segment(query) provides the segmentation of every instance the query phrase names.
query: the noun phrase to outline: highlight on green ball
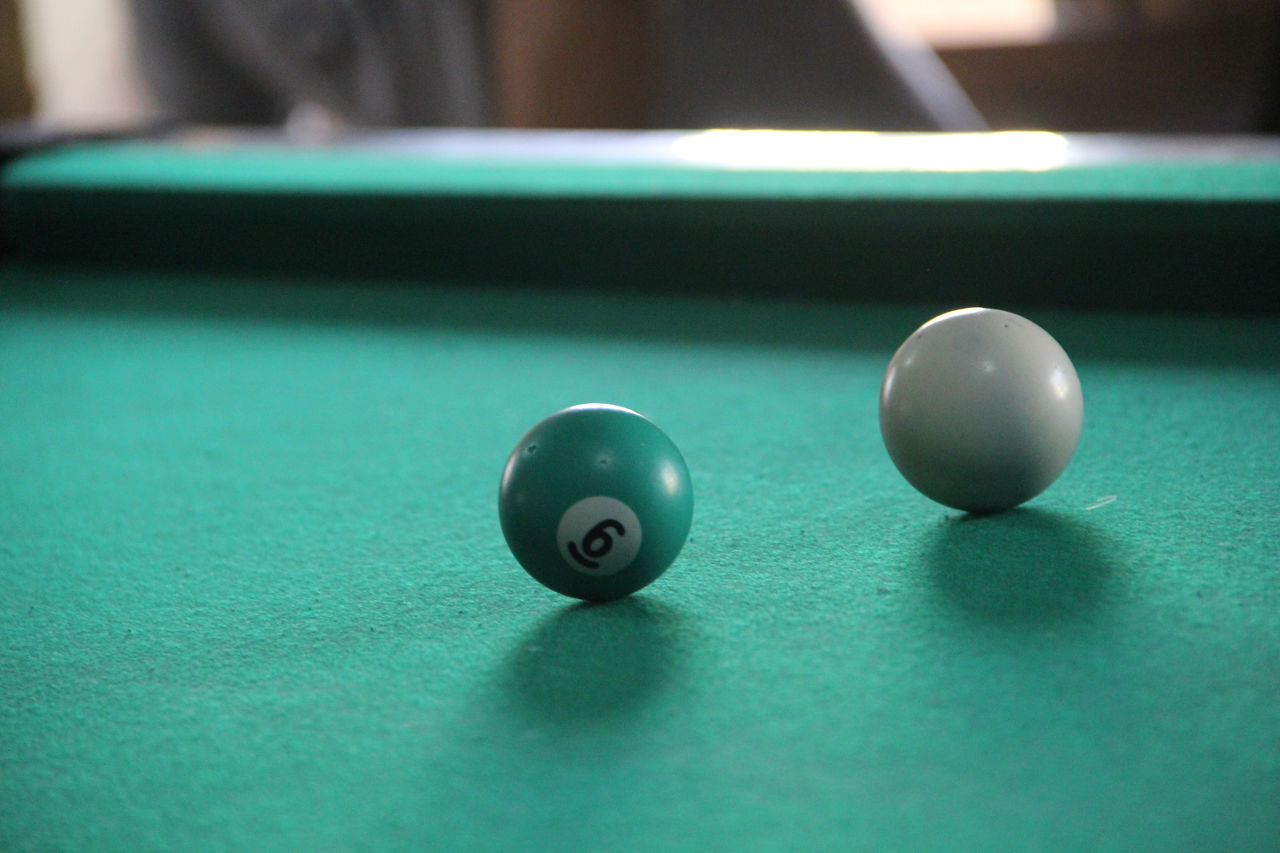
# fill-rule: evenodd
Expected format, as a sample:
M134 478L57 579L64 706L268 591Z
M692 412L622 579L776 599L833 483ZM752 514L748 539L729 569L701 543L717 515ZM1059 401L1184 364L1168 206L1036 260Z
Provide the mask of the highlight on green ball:
M556 592L583 600L602 601L620 598L642 589L662 575L678 555L688 537L693 515L693 489L688 467L674 442L653 422L634 411L612 404L588 403L561 410L540 421L515 445L504 468L499 491L499 519L505 540L517 561L532 577Z
M1075 452L1083 426L1083 399L1079 379L1070 358L1056 340L1037 324L1010 312L983 308L967 308L944 313L921 326L900 346L888 366L881 385L879 415L881 434L891 459L907 481L925 496L947 506L975 513L994 513L1017 506L1043 492L1060 476Z

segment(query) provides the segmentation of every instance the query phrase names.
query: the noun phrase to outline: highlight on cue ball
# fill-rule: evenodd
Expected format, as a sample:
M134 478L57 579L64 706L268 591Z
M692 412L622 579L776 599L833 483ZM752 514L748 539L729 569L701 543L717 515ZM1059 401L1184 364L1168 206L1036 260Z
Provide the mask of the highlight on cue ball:
M1065 350L1037 324L1010 312L983 308L966 308L942 314L921 326L899 347L889 364L881 386L879 415L882 437L893 463L912 486L938 503L974 513L992 513L1011 508L1040 494L1060 476L1076 449L1083 425L1083 395L1077 374Z
M505 540L516 559L531 576L557 593L586 600L603 601L627 596L656 580L676 558L688 536L692 521L693 487L687 466L675 443L654 423L638 413L619 406L595 403L570 407L541 420L517 444L506 461L499 490L499 519Z

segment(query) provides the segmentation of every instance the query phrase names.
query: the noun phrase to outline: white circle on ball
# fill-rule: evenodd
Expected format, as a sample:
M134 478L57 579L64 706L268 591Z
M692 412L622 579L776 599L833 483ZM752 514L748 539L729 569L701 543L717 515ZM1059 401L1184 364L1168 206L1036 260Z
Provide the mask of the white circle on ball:
M557 541L560 553L566 564L575 570L591 576L611 575L626 569L634 560L639 552L642 539L642 531L639 519L629 506L621 501L607 496L592 496L576 502L562 516L557 529Z

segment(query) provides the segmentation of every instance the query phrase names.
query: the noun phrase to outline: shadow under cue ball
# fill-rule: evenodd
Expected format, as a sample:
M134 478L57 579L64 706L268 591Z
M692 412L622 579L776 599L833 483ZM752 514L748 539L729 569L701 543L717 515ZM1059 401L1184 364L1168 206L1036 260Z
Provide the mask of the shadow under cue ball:
M1082 392L1076 371L1062 347L1043 329L1021 316L995 309L968 308L945 313L924 324L901 345L888 366L880 391L880 428L889 455L903 476L920 492L943 505L975 513L997 512L1021 504L1048 488L1067 466L1079 441L1083 420Z
M673 441L650 420L626 408L605 404L584 404L559 411L537 424L520 440L508 458L500 485L499 516L503 534L514 556L531 576L554 591L579 599L601 601L627 596L657 579L673 562L683 546L691 526L693 506L692 482L685 462Z

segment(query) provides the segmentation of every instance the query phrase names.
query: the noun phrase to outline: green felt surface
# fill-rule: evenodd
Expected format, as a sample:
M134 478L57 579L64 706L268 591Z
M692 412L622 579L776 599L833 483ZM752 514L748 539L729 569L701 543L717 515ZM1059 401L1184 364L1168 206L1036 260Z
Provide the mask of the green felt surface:
M1280 524L1280 326L1269 320L1034 313L1074 356L1085 391L1086 426L1077 457L1057 484L1023 510L967 519L919 497L895 473L876 432L876 390L892 348L933 309L427 286L356 288L307 281L8 267L0 276L0 842L5 850L1053 849L1274 850L1280 837L1280 606L1274 545ZM605 606L577 606L530 581L505 551L495 514L498 478L507 453L527 428L550 411L583 400L615 401L653 416L682 448L696 484L694 533L672 570L638 597Z
M219 191L377 194L579 198L700 197L715 196L744 199L881 197L886 198L931 198L1252 201L1280 202L1280 158L1234 160L1211 156L1176 160L1129 159L1054 167L1028 168L989 161L979 168L900 170L806 167L802 159L791 168L737 168L713 162L551 158L530 159L498 156L426 156L409 149L321 147L306 149L277 144L209 144L145 141L60 147L16 163L4 180L9 188L60 186L79 189L215 190Z

